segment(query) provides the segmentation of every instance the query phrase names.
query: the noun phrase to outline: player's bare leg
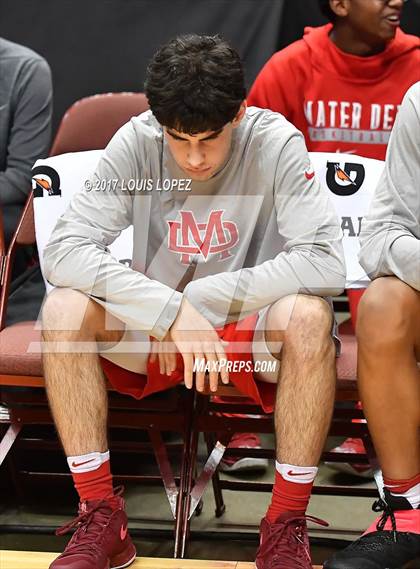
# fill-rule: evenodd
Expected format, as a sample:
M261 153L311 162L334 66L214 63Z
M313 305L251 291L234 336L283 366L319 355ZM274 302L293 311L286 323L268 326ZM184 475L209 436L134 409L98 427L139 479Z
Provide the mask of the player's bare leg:
M359 304L357 328L358 346L358 376L363 407L383 473L385 501L378 502L375 511L382 512L361 537L344 550L338 552L324 564L325 569L358 569L368 563L370 567L417 567L420 556L420 454L418 429L420 424L420 372L416 364L420 357L420 293L395 277L386 277L373 280Z
M272 500L266 516L261 524L261 544L257 553L256 564L258 569L269 568L278 556L288 562L290 567L312 567L310 556L305 517L306 509L332 415L336 379L335 348L331 333L333 318L331 309L324 299L304 295L286 297L272 305L267 315L265 336L267 345L271 353L281 360L275 411L276 441L276 475Z
M107 450L107 412L108 404L104 378L99 362L99 356L95 345L97 341L113 343L118 343L123 334L121 323L111 316L106 314L102 307L82 293L69 289L56 289L48 296L43 309L43 338L48 346L43 355L43 365L48 396L55 423L67 456L82 455L97 450L103 452ZM89 344L92 350L88 353L63 352L66 344L73 350L78 342L84 342L85 349ZM112 318L118 329L110 330L105 328L110 326Z
M282 462L304 466L318 464L330 424L333 407L336 377L335 356L335 347L331 336L332 320L331 308L322 298L300 295L296 297L288 297L274 304L268 311L266 337L268 348L281 362L275 414L277 445L277 459ZM282 326L285 316L289 314L291 304L290 319L285 330L277 327ZM283 346L280 353L277 348L283 341Z
M107 442L107 415L108 403L104 378L99 361L97 342L106 343L107 348L119 342L123 334L123 325L116 319L107 314L102 307L81 293L70 289L57 289L49 295L43 308L44 372L48 396L55 423L63 445L76 488L80 497L79 515L74 521L59 530L60 535L75 526L76 530L63 553L51 564L50 569L104 569L110 567L126 567L136 558L136 551L127 532L127 518L120 492L114 495ZM79 351L77 343L83 343Z
M393 276L375 280L370 286L361 300L357 327L358 347L358 374L363 406L375 447L384 475L394 479L411 478L420 472L420 451L418 429L420 425L420 371L416 364L420 357L420 293Z

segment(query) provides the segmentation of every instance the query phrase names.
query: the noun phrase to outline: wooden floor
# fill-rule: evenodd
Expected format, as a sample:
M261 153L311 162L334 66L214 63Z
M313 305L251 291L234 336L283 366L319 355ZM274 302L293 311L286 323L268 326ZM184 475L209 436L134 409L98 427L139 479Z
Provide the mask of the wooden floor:
M209 561L187 560L161 559L153 558L138 558L130 567L130 569L255 569L254 563L225 561ZM21 552L13 551L0 551L0 569L48 569L48 566L57 555L56 553ZM321 569L321 567L317 566L313 569Z

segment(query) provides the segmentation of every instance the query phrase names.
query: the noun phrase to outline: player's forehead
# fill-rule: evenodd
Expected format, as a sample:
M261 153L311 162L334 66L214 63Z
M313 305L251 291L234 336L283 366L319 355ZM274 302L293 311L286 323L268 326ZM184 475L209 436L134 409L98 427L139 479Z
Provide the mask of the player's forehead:
M209 130L202 132L191 134L182 131L175 128L165 127L164 128L167 133L174 138L181 139L188 141L198 141L217 138L224 130L226 128L226 124L223 127L216 130Z

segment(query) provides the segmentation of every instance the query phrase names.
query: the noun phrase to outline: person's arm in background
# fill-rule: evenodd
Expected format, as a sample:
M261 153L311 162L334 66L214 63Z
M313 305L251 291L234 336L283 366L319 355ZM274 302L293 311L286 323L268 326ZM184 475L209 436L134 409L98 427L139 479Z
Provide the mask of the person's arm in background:
M326 192L315 177L305 178L305 169L310 169L310 162L301 133L295 130L279 152L279 157L274 192L278 231L286 240L285 249L274 258L254 267L232 272L225 272L205 277L189 283L183 293L199 311L216 327L222 326L226 321L237 321L290 294L299 293L327 296L341 294L345 284L345 268L342 244L342 235L338 218Z
M420 82L417 82L406 94L394 125L387 151L385 167L379 182L371 205L369 214L363 222L360 238L361 247L360 262L371 278L394 275L420 292Z
M4 171L0 171L0 206L19 205L24 203L31 189L31 169L36 159L47 156L50 142L52 105L52 82L50 69L46 61L39 57L30 59L22 66L11 103L11 129L8 137L6 167Z

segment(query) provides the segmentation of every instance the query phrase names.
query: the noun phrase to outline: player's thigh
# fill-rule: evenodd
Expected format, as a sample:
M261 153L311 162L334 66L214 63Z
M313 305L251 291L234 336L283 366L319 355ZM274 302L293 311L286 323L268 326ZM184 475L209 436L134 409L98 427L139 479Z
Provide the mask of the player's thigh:
M104 343L100 345L99 352L102 357L123 368L139 374L147 374L147 367L151 346L150 336L144 331L125 330L121 338L112 345Z
M46 298L42 308L42 330L81 339L93 337L103 341L119 341L124 332L125 326L120 320L111 314L100 304L82 292L69 288L54 288Z
M254 332L252 346L252 354L254 369L254 376L257 380L269 383L277 383L280 371L281 361L281 345L278 350L278 357L275 357L270 350L266 341L265 332L267 324L267 315L269 308L268 307L260 311Z
M281 359L281 355L284 337L284 331L286 330L292 314L295 303L295 295L284 298L261 310L259 313L253 337L252 354L254 365L254 377L260 381L271 383L277 383L280 373ZM276 338L269 338L267 332L273 325L272 312L275 308L276 315Z
M377 278L371 283L361 300L357 325L357 334L359 343L363 342L367 345L374 345L377 340L381 341L385 334L388 342L393 342L395 336L395 346L399 347L402 340L410 350L414 347L414 355L420 362L420 292L394 276Z

